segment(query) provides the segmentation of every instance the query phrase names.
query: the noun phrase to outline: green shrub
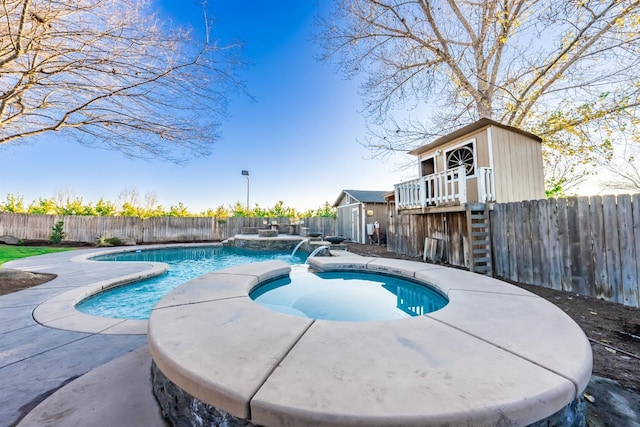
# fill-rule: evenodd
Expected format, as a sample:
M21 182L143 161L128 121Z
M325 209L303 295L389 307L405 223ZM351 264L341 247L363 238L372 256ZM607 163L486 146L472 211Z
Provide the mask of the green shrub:
M63 221L59 221L54 224L54 225L51 230L51 234L49 240L50 244L60 244L64 238L65 237L65 233L63 230L63 225L64 225Z
M100 247L104 247L111 246L108 240L105 236L98 236L96 239L96 246Z
M96 240L96 246L103 247L118 246L122 245L122 242L120 238L116 237L112 237L108 238L104 236L99 236Z
M118 246L122 245L122 242L120 238L116 237L112 237L107 239L107 241L113 246Z

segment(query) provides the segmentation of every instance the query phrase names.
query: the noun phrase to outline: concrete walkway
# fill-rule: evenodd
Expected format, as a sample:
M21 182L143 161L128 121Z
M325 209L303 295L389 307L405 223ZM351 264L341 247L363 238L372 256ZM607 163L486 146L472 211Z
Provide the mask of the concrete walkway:
M156 427L169 426L162 417L160 408L153 395L150 374L151 356L146 345L93 370L62 388L49 397L32 411L19 423L18 427L83 427L89 425L96 427L130 426L134 427Z
M58 389L95 368L146 345L146 335L113 335L97 333L83 333L44 327L33 320L32 312L39 304L68 290L90 283L142 272L150 268L150 263L73 263L69 260L81 253L86 254L105 250L89 249L33 257L6 263L4 267L28 271L58 274L57 278L42 285L0 297L0 386L0 426L14 426L34 407ZM102 404L109 405L109 397L105 395Z

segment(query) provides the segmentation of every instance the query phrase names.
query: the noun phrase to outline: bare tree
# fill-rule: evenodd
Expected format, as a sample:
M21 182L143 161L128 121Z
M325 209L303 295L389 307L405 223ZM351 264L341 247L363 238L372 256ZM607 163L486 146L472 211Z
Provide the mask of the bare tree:
M177 161L193 154L206 154L208 146L217 138L219 122L225 115L229 90L238 87L232 73L238 62L236 58L236 45L221 46L204 38L198 46L192 33L186 29L172 28L150 11L149 3L143 0L1 0L0 27L0 144L22 141L42 134L61 132L84 143L119 150L128 155L139 157L159 157Z
M318 38L324 50L323 59L333 62L348 77L364 74L362 89L364 112L373 129L364 143L376 154L382 155L389 150L405 150L420 144L432 134L441 134L482 117L486 117L534 132L542 137L548 152L567 156L570 161L589 163L595 161L595 153L607 148L606 141L594 136L593 130L617 132L623 122L625 132L637 131L639 126L640 84L640 0L341 0L331 15L320 19L321 31ZM415 120L404 121L392 118L396 112L413 108L425 125L415 126Z
M615 142L613 151L602 159L600 164L604 165L606 172L601 181L601 186L603 191L613 190L634 193L640 192L640 134L634 134L628 139Z
M640 193L640 163L637 158L631 159L625 164L618 168L612 168L612 172L613 178L605 180L602 184L603 190L619 190L631 193Z
M127 187L122 190L117 196L116 201L117 206L121 209L123 205L127 204L136 207L140 205L140 201L139 192L136 187L132 186L133 187Z

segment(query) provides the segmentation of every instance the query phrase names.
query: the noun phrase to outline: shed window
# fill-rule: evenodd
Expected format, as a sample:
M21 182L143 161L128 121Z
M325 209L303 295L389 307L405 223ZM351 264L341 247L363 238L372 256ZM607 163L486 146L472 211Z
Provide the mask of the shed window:
M426 176L434 174L436 172L434 159L435 158L431 157L421 161L421 176Z
M474 150L473 143L467 144L452 150L447 153L447 169L454 169L460 166L464 166L466 175L470 176L475 174L475 155Z

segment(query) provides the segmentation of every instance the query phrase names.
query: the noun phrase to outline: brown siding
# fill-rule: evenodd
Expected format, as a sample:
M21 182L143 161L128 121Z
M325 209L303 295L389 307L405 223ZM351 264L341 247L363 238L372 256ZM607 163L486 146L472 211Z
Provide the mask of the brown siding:
M496 202L501 203L544 198L544 176L542 158L542 148L539 142L517 133L496 127L491 128L493 158L494 158L493 166L494 170L496 187Z
M387 222L387 204L369 203L365 205L365 224L372 223L378 221L380 225L380 235L387 232L388 227ZM373 216L370 217L366 216L366 210L373 210ZM365 235L365 243L369 242L368 241L368 236L369 235ZM365 227L365 234L366 234L366 225Z
M486 130L482 130L482 131L473 135L474 138L476 138L477 160L477 167L490 167L490 159L488 145L488 139Z
M467 202L470 203L477 203L479 202L478 187L478 182L477 178L469 178L471 179L467 179Z

